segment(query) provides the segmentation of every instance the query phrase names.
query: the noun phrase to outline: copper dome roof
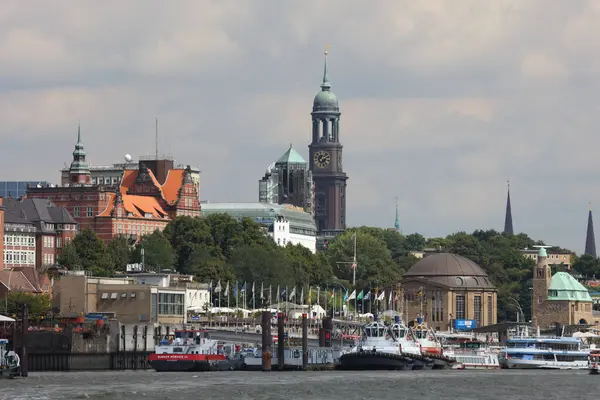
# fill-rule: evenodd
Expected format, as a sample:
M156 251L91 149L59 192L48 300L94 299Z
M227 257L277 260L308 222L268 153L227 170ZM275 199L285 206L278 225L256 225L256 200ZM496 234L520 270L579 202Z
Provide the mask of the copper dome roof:
M428 255L411 267L408 271L403 274L404 278L423 278L430 281L452 287L468 287L493 288L493 285L489 282L487 274L474 262L464 257L455 254L445 253L439 253Z

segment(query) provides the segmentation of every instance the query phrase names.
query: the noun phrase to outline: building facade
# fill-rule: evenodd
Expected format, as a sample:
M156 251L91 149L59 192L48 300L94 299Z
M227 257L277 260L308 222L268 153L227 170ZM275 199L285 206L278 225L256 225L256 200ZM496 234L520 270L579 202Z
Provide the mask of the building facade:
M327 57L326 53L323 79L320 92L315 96L311 115L312 119L312 140L309 146L309 169L312 173L315 191L315 209L314 216L319 235L323 237L333 237L343 232L346 228L346 198L347 176L343 169L342 145L340 141L340 112L337 97L332 91L328 76Z
M3 199L4 198L0 197L0 254L4 255L4 212ZM5 267L4 261L4 257L0 257L0 271L2 271Z
M3 257L6 268L27 267L35 267L41 275L50 267L56 265L56 260L64 245L73 239L78 231L78 224L64 207L58 207L47 199L17 199L9 198L3 200L5 210L4 215L4 222Z
M279 246L285 246L289 243L296 245L299 244L307 248L313 252L316 252L316 242L317 230L312 216L301 208L286 204L282 205L259 203L202 203L203 215L218 214L227 214L238 220L247 217L264 226L266 231L274 240Z
M566 325L587 324L595 324L599 322L595 320L593 313L593 301L587 289L567 272L561 271L551 276L551 260L545 248L541 247L538 252L537 262L533 272L532 313L532 325L545 328L558 324Z
M569 270L571 269L572 261L572 253L564 253L558 252L546 251L547 262L552 266L562 266L562 268ZM520 250L521 254L525 257L532 260L536 263L538 263L539 250L535 249L524 249Z
M63 186L55 186L29 187L28 197L47 199L58 205L66 208L80 225L80 229L91 228L106 242L119 235L125 235L135 242L142 236L164 228L174 217L182 215L193 216L201 216L199 200L198 181L194 181L194 172L189 166L185 168L176 167L171 158L153 159L148 158L138 162L134 169L128 166L121 170L121 176L117 179L105 171L96 170L88 166L79 131L78 140L73 156L73 160L67 176L63 173ZM93 178L92 173L98 174Z
M0 197L5 198L13 198L17 199L26 196L28 187L33 186L42 186L50 184L45 181L0 181Z
M410 268L403 276L402 286L404 302L404 311L408 321L413 321L420 315L430 327L439 330L445 330L457 328L464 326L466 321L472 321L468 326L477 327L495 324L497 320L497 290L490 282L487 274L474 262L466 258L454 254L444 253L438 253L426 256Z
M300 208L314 216L314 195L312 174L308 167L308 164L300 154L291 146L286 153L275 162L269 166L265 175L259 182L259 202L271 204L289 204Z

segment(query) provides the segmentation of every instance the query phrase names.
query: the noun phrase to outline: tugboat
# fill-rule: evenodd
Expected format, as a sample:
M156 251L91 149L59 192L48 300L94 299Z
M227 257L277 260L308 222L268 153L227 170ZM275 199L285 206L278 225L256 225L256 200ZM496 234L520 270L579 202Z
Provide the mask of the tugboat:
M364 340L360 341L358 345L353 348L348 352L342 355L339 360L338 368L344 370L405 370L411 362L409 358L403 355L401 345L396 338L391 335L390 329L381 322L375 321L366 325L362 328L364 333Z
M155 353L151 354L148 359L149 364L158 372L182 371L212 371L235 370L241 369L243 362L243 356L237 351L239 346L221 344L217 341L211 339L207 331L191 330L176 330L174 334L160 341L159 345L155 346Z
M415 337L421 348L421 354L426 357L433 359L434 363L434 369L443 369L453 364L455 360L444 355L442 343L437 337L435 332L423 321L422 317L419 316L415 322L417 323L411 329Z
M588 358L588 367L590 374L595 375L596 375L600 374L600 349L591 349Z
M13 351L7 351L8 339L0 339L0 378L13 378L20 375L20 359L18 355Z

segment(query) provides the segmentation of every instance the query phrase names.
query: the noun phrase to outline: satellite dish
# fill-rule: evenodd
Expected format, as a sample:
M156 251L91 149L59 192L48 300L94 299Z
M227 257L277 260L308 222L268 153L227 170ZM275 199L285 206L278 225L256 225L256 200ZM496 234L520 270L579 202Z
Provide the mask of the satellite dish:
M126 154L124 158L126 159L124 160L128 163L131 162L132 158L133 157L129 154Z

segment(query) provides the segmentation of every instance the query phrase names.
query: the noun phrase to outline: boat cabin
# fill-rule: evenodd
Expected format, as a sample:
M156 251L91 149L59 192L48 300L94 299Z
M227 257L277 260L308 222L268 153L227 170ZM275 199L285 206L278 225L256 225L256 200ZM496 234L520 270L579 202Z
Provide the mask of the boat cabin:
M364 330L366 338L385 338L388 333L387 332L387 327L382 323L378 321L375 321L364 326Z

